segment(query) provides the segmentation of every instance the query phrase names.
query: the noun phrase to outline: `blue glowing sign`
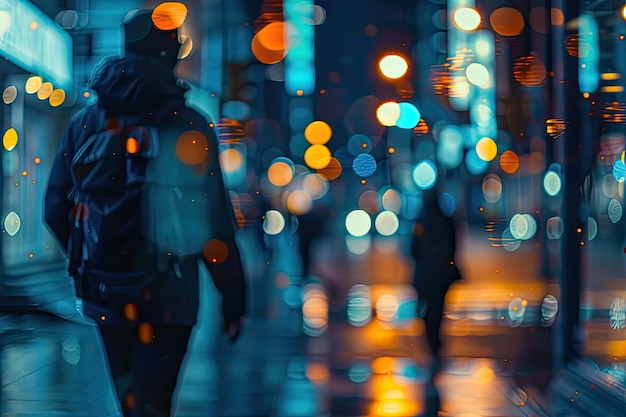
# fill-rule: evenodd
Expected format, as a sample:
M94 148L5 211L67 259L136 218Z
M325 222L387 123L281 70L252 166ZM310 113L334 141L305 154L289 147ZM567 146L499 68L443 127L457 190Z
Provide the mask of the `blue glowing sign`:
M0 0L0 52L26 71L30 71L47 79L57 86L66 89L71 87L73 71L72 64L72 40L70 35L62 29L49 17L30 2L21 0Z
M579 58L580 62L579 69L579 88L581 92L586 92L590 93L595 91L598 87L600 79L599 62L600 58L599 51L599 30L597 22L593 16L589 14L583 14L578 18L579 46Z
M315 68L314 61L315 57L314 44L314 26L310 23L313 21L314 5L313 0L285 0L283 5L285 18L289 32L289 50L285 58L285 88L287 93L291 95L306 96L310 95L314 92L315 86Z

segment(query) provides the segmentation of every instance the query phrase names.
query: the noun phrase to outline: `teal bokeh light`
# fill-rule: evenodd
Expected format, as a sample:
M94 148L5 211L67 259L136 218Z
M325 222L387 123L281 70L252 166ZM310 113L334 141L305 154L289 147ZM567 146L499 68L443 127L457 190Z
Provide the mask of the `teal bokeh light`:
M437 180L438 176L437 168L433 162L429 160L424 160L416 165L412 173L412 177L415 183L420 189L425 190L432 188L435 184Z
M396 126L400 128L407 129L411 129L415 128L418 124L420 120L421 115L418 109L411 103L405 102L399 103L400 109L400 116L396 122Z

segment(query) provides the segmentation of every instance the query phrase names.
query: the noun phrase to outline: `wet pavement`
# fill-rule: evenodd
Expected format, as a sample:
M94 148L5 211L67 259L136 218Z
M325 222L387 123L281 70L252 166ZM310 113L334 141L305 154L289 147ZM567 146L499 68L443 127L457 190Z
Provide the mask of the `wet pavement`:
M251 316L245 320L242 338L233 346L227 344L219 332L218 296L207 275L202 277L202 306L176 394L175 416L312 417L419 416L434 415L456 417L579 416L624 416L618 397L598 401L598 393L611 396L622 389L620 361L613 361L614 374L581 365L556 380L550 369L552 328L540 310L546 295L558 295L555 284L537 279L532 272L537 266L528 253L505 254L506 260L494 260L488 241L465 236L460 263L466 279L451 289L444 326L442 372L429 384L430 367L421 320L415 317L415 295L410 286L411 263L402 255L401 242L372 240L367 250L357 254L339 250L344 243L339 239L317 242L313 277L302 278L292 234L274 238L267 251L252 246L250 239L243 239L252 291ZM96 328L76 314L68 316L64 304L56 302L54 294L47 290L46 309L64 312L66 318L41 313L0 315L0 404L2 417L51 416L117 416L119 412ZM56 296L59 300L67 296L67 286L60 285ZM438 415L428 408L438 401L440 409ZM355 288L365 291L367 296L355 298ZM606 384L589 382L595 376ZM513 313L521 309L522 319Z

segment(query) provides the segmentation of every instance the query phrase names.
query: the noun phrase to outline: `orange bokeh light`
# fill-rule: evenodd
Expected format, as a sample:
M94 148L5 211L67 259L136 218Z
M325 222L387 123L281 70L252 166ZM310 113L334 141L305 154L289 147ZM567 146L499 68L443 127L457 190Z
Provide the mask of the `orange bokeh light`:
M199 131L193 130L189 130L182 133L178 138L176 145L176 153L180 161L186 164L195 165L207 162L209 157L208 146L208 141L204 134Z
M152 17L153 22L156 27L162 30L171 30L176 29L183 25L187 15L187 8L182 2L164 2L159 5L153 10Z

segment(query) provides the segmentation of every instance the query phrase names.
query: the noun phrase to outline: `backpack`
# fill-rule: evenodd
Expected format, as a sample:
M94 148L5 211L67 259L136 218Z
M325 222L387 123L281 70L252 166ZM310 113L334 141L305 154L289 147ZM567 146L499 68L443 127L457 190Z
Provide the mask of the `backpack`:
M80 296L86 292L93 294L97 292L101 301L113 305L121 305L140 297L144 288L156 279L159 273L157 265L156 252L145 236L144 229L145 202L144 193L147 167L150 160L156 157L159 149L158 132L156 126L141 126L138 119L106 119L104 129L92 134L78 149L71 162L71 174L74 185L69 197L74 204L74 229L72 236L79 241L71 243L81 253L70 257L70 270L80 270ZM80 264L80 268L76 265L72 266L72 262Z

